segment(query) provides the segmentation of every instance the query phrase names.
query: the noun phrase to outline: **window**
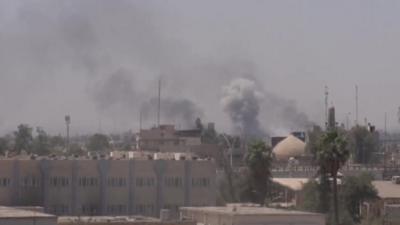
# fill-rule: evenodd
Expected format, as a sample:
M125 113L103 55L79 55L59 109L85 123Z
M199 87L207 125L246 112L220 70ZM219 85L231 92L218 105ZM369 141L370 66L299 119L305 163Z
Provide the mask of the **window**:
M81 210L83 214L89 215L93 215L97 213L98 209L96 205L92 204L85 204L81 206Z
M126 205L118 204L116 205L108 205L107 208L107 212L111 214L126 214L127 212L127 207Z
M136 212L137 214L148 215L153 215L155 210L155 209L154 205L150 204L140 204L136 206Z
M69 207L66 205L61 204L59 205L55 205L51 206L51 211L53 214L60 215L64 215L69 213Z
M40 187L40 179L36 178L38 177L31 176L27 176L22 179L21 183L23 187Z
M155 178L153 177L140 177L136 178L136 186L141 187L151 187L155 186Z
M108 186L115 187L122 187L126 186L127 182L126 183L126 178L118 177L114 177L112 178L108 178L107 182L108 184Z
M94 177L80 177L78 180L78 185L82 187L86 187L97 186L98 184L98 178Z
M164 182L165 186L170 187L182 187L183 185L182 178L178 177L167 177L169 178L165 178Z
M50 186L55 187L64 187L69 186L69 178L67 177L51 177L50 176L49 181Z
M192 178L192 187L209 187L210 185L210 179L205 177L200 177L202 178Z
M10 179L11 178L6 178L2 177L4 178L0 178L0 187L9 187L11 182Z

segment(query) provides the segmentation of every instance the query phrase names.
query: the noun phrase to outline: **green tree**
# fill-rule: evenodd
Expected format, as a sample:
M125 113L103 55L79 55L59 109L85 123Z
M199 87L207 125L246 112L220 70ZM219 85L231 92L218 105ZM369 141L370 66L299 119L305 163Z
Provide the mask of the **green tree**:
M89 138L87 145L87 149L90 151L105 151L109 149L110 147L109 139L106 135L97 133L95 134Z
M45 131L42 128L38 127L36 129L37 135L34 140L33 143L33 152L39 155L45 155L49 154L51 150L49 137Z
M320 168L320 172L323 176L328 172L333 179L333 200L334 220L336 225L339 224L338 196L337 183L337 175L338 171L343 164L348 160L349 156L349 151L347 147L347 142L345 136L335 128L330 128L321 136L315 156Z
M7 151L9 147L9 141L4 137L0 137L0 154L3 155L4 155L5 151Z
M84 155L84 153L85 153L83 149L79 144L73 143L72 143L69 148L69 152L70 154L80 156Z
M307 182L303 187L302 191L304 196L304 201L301 202L300 209L307 211L314 212L320 212L320 199L318 193L319 185L316 181L312 180L312 181Z
M369 173L364 173L358 176L350 176L343 179L341 191L342 198L344 201L345 206L347 210L351 216L354 222L360 222L361 219L359 214L360 210L360 205L363 201L377 198L377 192L371 183L373 178Z
M65 139L60 135L55 135L57 136L53 136L49 137L50 146L53 148L60 147L65 147Z
M19 154L22 150L24 150L31 154L32 151L33 143L32 128L28 125L24 124L20 124L18 127L17 131L14 132L15 140L15 142L14 151Z
M312 129L307 132L308 140L306 144L306 151L309 153L314 155L315 157L315 154L318 148L318 144L319 140L323 133L323 131L321 127L319 126L314 126Z
M248 153L245 157L245 161L248 168L249 173L248 180L248 189L249 199L253 202L264 204L266 200L268 192L268 186L271 181L271 166L273 158L272 149L268 146L262 141L256 141L249 145Z
M375 157L373 157L373 153L378 151L379 145L378 134L375 132L370 132L366 127L360 126L354 126L349 132L350 145L351 145L353 161L357 163L369 163L374 162Z

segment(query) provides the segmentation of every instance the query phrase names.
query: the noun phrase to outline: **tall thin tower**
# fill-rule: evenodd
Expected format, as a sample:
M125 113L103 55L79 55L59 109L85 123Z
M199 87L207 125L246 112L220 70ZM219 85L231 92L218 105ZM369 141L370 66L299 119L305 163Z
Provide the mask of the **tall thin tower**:
M325 86L325 94L324 92L325 96L325 124L327 127L328 123L328 103L329 93L328 86Z
M398 122L400 125L400 106L398 109L397 117L398 115Z
M158 99L157 114L157 127L160 127L160 119L161 103L161 78L160 76L158 83Z
M66 149L68 153L69 150L69 144L70 140L69 142L70 136L70 127L71 119L70 115L66 115L65 117L66 129L66 136L67 134L66 141Z
M355 125L358 125L358 87L356 84L355 89Z

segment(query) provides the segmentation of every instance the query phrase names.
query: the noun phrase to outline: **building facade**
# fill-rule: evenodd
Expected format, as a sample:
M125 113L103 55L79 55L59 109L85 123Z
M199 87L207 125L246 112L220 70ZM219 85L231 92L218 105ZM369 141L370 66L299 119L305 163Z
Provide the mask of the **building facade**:
M215 205L216 199L215 176L216 170L214 160L193 160L189 159L179 160L127 159L67 159L61 160L51 159L32 160L10 159L2 159L0 163L0 205L11 206L44 206L45 212L57 215L135 215L135 214L158 217L160 209L169 209L172 215L177 215L179 206L198 206Z

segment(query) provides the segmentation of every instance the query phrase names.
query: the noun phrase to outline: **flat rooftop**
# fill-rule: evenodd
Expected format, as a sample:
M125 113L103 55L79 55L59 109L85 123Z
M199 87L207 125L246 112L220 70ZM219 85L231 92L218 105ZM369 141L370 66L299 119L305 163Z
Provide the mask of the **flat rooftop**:
M295 191L299 191L302 190L304 185L309 182L309 179L307 178L273 178L272 181L290 189Z
M11 218L19 218L23 219L24 218L56 218L56 216L54 215L43 213L35 211L32 211L20 209L10 207L0 206L0 219Z
M273 215L277 216L284 215L319 215L321 214L299 211L287 210L271 208L264 207L248 206L228 206L224 207L183 207L180 209L195 212L203 212L212 214L216 214L239 215Z
M378 196L381 198L400 198L400 184L395 184L390 181L372 181L372 185L374 186L378 193Z

